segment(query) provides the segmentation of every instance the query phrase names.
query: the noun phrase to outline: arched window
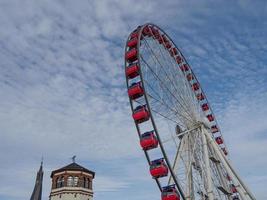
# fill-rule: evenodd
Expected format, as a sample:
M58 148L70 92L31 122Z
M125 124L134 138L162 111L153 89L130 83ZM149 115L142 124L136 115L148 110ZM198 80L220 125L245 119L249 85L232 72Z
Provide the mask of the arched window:
M62 178L58 177L56 180L56 188L59 188L60 186L60 179Z
M92 189L92 181L89 179L88 178L89 182L89 187L87 188Z
M84 186L85 188L89 188L89 179L87 178L85 178L85 182Z
M74 185L73 186L77 187L78 185L78 181L79 179L76 175L74 178Z
M58 177L56 180L56 188L64 187L64 177Z
M60 183L60 187L64 187L64 177L61 177Z
M85 187L85 183L86 179L84 176L81 181L82 181L81 186L84 187Z
M67 179L67 185L68 187L72 187L74 184L74 178L71 176L70 175Z

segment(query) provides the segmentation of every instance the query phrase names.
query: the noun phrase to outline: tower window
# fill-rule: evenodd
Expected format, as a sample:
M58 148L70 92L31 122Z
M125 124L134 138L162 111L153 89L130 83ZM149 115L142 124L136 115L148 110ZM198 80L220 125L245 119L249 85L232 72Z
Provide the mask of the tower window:
M76 186L78 186L78 182L79 178L78 177L74 177L74 186L78 187Z
M64 186L64 177L58 177L56 180L56 188L59 188Z
M64 187L64 177L61 177L60 183L60 187Z
M74 185L74 180L73 176L69 176L67 180L67 186L69 187L73 187Z
M84 186L85 188L89 188L89 179L87 178L85 178L85 182Z

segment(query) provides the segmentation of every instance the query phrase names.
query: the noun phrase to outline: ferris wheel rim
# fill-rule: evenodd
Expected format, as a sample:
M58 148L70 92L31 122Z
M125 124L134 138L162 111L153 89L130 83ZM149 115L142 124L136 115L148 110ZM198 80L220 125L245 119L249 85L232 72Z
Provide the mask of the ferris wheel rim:
M138 34L138 40L137 47L138 57L137 62L140 67L140 78L142 85L146 85L144 82L141 62L140 55L140 48L141 38L143 33L143 29L147 26L155 27L169 39L174 47L176 48L184 60L184 61L188 66L190 70L196 81L199 85L201 92L204 96L204 98L208 105L210 105L205 94L205 93L200 84L192 69L188 63L184 56L180 50L166 32L156 25L151 23L147 23L139 27ZM169 163L168 161L168 157L165 151L164 146L162 143L161 138L159 132L158 134L157 126L154 120L153 113L152 109L150 107L150 103L148 99L148 95L144 86L144 95L146 106L150 114L151 122L156 135L159 141L160 148L165 159L167 163L169 169L177 187L177 188L184 200L185 199L183 193L182 189L180 187L178 180L177 180L175 175L172 171L172 167ZM139 137L140 139L141 137L141 132L137 123L135 123ZM209 106L210 110L210 112L214 117L214 123L218 126L215 116L212 110L211 111L211 106ZM133 102L134 101L130 99L130 103L132 112L134 112ZM150 163L150 160L148 155L146 151L144 151L148 162ZM161 191L162 191L162 187L157 179L155 179ZM126 75L126 80L127 88L129 88L129 82L127 77ZM125 70L127 66L127 61L125 58ZM125 55L127 51L127 43L125 49ZM131 34L130 34L127 40L128 41L129 41ZM219 132L220 136L221 134L220 129Z

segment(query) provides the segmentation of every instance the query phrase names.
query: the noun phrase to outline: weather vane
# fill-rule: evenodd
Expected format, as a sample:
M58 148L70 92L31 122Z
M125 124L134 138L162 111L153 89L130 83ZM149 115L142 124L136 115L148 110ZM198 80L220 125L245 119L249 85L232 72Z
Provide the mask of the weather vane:
M75 155L71 158L73 163L75 163L76 155Z

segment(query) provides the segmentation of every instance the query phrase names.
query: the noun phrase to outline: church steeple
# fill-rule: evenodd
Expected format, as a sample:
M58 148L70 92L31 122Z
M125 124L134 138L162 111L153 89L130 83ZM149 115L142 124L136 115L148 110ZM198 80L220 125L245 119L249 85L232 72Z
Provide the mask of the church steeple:
M42 196L42 190L43 174L43 161L41 161L41 164L38 172L37 173L34 189L31 196L30 200L41 200Z

